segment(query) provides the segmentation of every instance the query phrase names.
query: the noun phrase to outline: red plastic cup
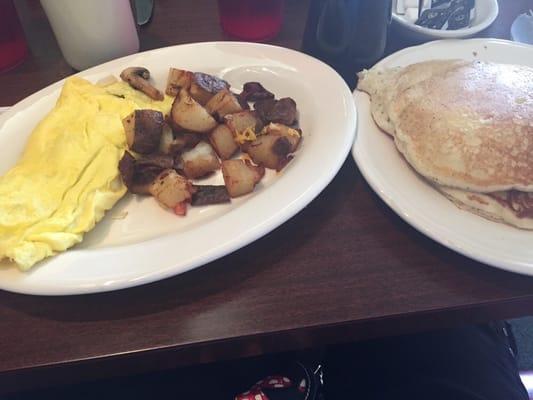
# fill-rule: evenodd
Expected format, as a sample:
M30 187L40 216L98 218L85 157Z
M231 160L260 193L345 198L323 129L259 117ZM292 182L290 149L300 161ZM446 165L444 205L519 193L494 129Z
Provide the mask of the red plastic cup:
M0 72L3 72L12 68L13 68L19 64L26 58L28 50L23 30L20 23L17 13L12 0L0 0Z
M220 21L222 28L228 35L242 40L257 41L266 41L273 38L278 34L281 28L283 19L283 14L284 0L218 0L219 8Z

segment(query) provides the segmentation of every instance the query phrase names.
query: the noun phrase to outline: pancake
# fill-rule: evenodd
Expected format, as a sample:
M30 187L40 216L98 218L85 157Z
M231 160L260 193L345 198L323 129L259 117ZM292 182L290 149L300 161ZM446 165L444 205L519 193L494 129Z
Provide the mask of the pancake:
M533 189L533 67L488 63L476 61L442 72L411 86L396 96L389 108L389 116L395 129L395 141L399 150L416 171L435 183L460 189L479 192L503 191L512 189L529 192Z
M410 87L434 76L468 63L467 61L451 59L453 60L433 60L409 65L405 68L399 67L388 69L373 68L369 70L364 70L358 74L359 79L357 89L366 92L371 96L371 110L372 116L377 125L388 134L394 136L395 128L389 116L391 106L398 95Z
M479 193L466 191L437 185L437 189L460 208L471 212L493 221L505 223L522 229L533 230L533 193L529 193L516 191L509 191L489 193Z
M370 94L372 116L379 127L394 137L397 148L416 171L431 181L434 187L459 207L491 220L508 224L523 229L533 230L533 161L530 157L533 147L533 69L529 67L459 60L433 60L410 65L404 68L381 69L374 68L360 72L357 89Z
M392 86L393 87L396 79L397 73L401 72L402 68L395 68L397 69L385 70L385 71L378 69L364 70L358 74L358 82L357 89L370 95L371 99L371 114L376 124L385 132L393 136L394 134L394 127L391 122L387 112L387 108L385 104L387 91L393 92Z

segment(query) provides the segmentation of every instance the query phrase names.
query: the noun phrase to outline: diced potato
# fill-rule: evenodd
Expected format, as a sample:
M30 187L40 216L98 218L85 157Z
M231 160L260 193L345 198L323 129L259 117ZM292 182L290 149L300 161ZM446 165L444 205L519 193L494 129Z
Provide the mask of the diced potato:
M199 103L205 106L208 101L216 94L220 91L229 89L229 84L224 80L213 75L208 74L200 72L194 73L194 78L191 84L190 91L191 96Z
M290 154L294 152L297 148L301 139L300 132L297 130L284 125L271 123L263 129L262 134L253 141L243 145L243 149L257 165L262 165L267 168L274 169L278 171L285 167L290 160Z
M241 196L252 192L256 184L263 178L265 171L264 167L252 165L250 162L244 162L243 160L235 159L230 160L226 160L222 162L222 171L225 184L229 194L233 198Z
M263 129L262 134L269 135L275 135L282 136L287 138L291 146L290 151L292 152L296 151L301 140L301 130L292 128L288 126L278 123L271 123Z
M235 141L233 135L231 131L225 124L221 124L216 127L209 135L210 142L221 159L224 160L231 158L239 148L238 144Z
M182 89L174 101L171 111L171 117L175 125L186 130L198 133L207 133L216 127L217 123L213 117L205 110L205 108L193 99L186 90Z
M185 202L190 202L192 198L193 188L189 181L184 177L179 175L174 169L167 169L160 173L150 187L149 191L151 195L155 197L158 202L164 207L174 209L179 204Z
M254 141L246 145L243 149L257 165L261 165L267 168L279 170L288 162L285 161L290 151L290 145L287 139L280 136L272 135L261 135ZM273 151L277 148L278 152Z
M254 111L247 110L225 116L226 123L230 129L234 132L241 132L249 128L259 131L261 127L261 122L257 115Z
M167 79L166 94L170 96L177 96L180 89L184 89L188 90L194 77L193 73L189 71L173 68L169 68L169 74Z
M220 168L220 162L213 148L207 142L200 142L192 149L183 153L181 157L182 162L181 166L186 177L193 179L204 176Z
M228 90L222 90L215 95L209 100L205 106L206 110L212 115L216 115L218 118L222 118L227 115L243 111L243 109L236 96Z
M159 152L163 154L173 155L177 154L185 148L190 147L194 147L202 139L202 135L194 133L190 133L184 132L174 133L169 126L164 126L159 148Z
M191 84L190 89L190 93L191 97L197 101L201 105L205 106L210 99L215 95L211 93L204 89L193 81Z
M123 126L125 131L127 144L129 148L136 152L143 154L149 154L157 150L160 140L162 132L164 119L162 113L155 110L143 109L134 111L123 119Z
M256 135L262 128L262 122L254 111L246 110L237 113L226 115L224 119L226 124L233 134L235 141L240 144L250 141L256 140Z

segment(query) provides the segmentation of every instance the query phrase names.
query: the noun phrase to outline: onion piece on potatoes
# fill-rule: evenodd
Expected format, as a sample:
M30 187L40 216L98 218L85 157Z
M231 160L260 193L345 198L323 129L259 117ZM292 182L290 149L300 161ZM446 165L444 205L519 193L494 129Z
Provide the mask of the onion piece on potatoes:
M181 89L178 95L174 100L171 111L171 118L175 125L185 130L198 133L207 133L217 126L216 120L207 112L205 108L193 99L185 89Z
M258 132L260 132L263 127L262 123L256 112L248 110L237 113L226 115L224 119L227 126L232 132L234 138L237 143L242 144L246 142L255 140Z

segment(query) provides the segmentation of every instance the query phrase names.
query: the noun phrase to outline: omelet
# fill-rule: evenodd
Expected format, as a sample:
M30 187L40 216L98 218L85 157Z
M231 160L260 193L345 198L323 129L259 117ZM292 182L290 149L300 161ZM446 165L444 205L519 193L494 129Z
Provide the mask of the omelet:
M18 163L0 179L0 259L9 258L22 270L27 270L43 259L63 251L82 241L84 234L92 229L126 192L126 188L120 177L118 164L126 148L126 138L121 120L136 109L155 109L168 116L174 98L167 96L161 101L155 101L121 81L104 87L97 86L79 77L70 77L65 83L55 107L35 128Z

